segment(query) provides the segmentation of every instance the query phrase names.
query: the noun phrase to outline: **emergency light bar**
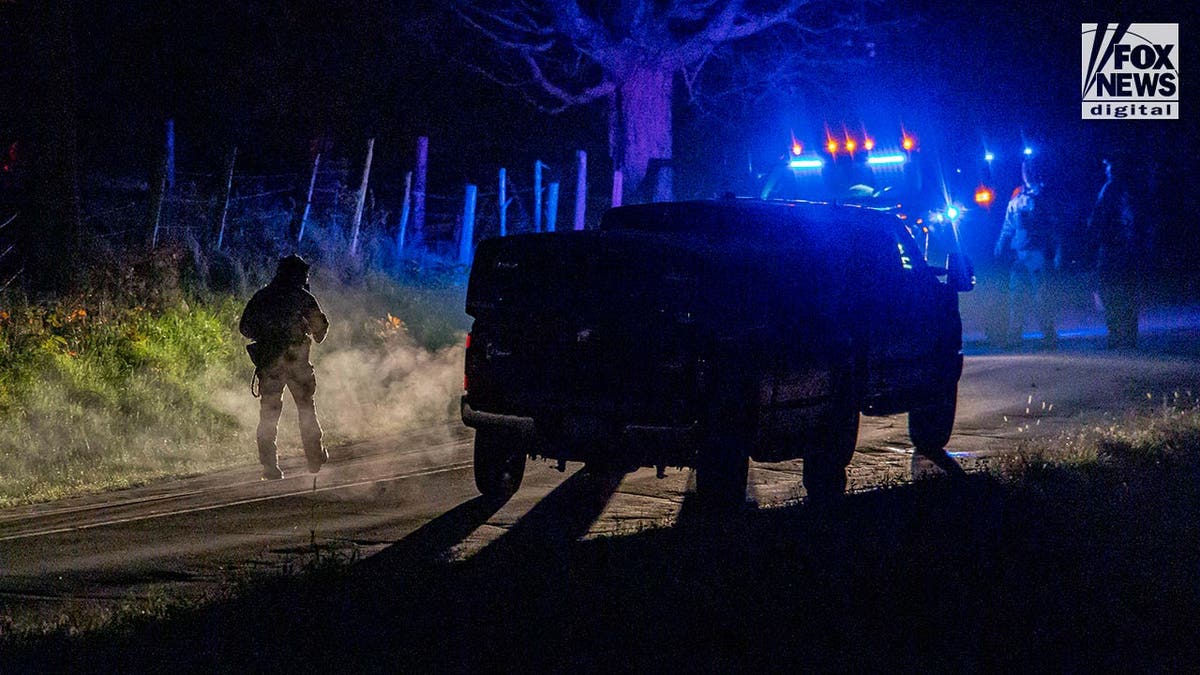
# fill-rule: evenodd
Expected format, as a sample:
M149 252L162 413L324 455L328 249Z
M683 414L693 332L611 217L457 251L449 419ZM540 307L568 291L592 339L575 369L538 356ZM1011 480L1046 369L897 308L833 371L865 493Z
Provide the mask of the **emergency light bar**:
M804 159L794 158L788 161L789 168L798 169L808 169L821 168L824 163L821 159Z
M872 156L867 159L867 163L870 165L893 165L902 164L907 161L907 157L902 154L893 154L891 155L884 155Z

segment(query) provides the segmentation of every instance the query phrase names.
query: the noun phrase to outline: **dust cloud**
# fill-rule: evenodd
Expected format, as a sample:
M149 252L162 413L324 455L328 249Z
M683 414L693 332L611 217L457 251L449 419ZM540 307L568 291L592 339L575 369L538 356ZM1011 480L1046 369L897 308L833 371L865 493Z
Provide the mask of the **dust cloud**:
M381 352L350 348L336 349L318 356L315 363L318 380L318 413L327 432L346 437L361 438L411 429L417 426L450 420L457 407L457 400L461 390L464 356L464 347L456 346L429 352L416 344L392 345Z
M435 290L344 286L339 284L314 285L314 292L332 324L325 342L312 345L311 358L317 379L316 406L327 444L333 447L353 442L378 440L429 427L447 427L439 436L450 439L448 424L458 420L458 404L461 393L465 352L463 341L469 321L463 312L465 288ZM258 420L259 402L248 394L251 367L247 358L245 386L230 390L228 386L213 388L213 406L239 419L241 442L247 445L247 455L253 457L254 435ZM300 453L296 409L289 393L284 392L284 411L279 423L279 451L281 458ZM409 322L423 326L425 333L441 333L443 346L427 347L409 331ZM438 342L424 335L425 341ZM412 296L422 294L420 302Z

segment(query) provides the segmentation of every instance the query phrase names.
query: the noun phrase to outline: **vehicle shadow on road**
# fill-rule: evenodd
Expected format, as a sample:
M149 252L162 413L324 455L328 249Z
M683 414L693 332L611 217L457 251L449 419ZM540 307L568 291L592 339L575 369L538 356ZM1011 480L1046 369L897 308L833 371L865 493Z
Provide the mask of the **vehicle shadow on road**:
M518 552L539 557L559 555L584 536L603 511L625 475L621 472L582 469L566 479L522 517L506 532L482 550L479 556L507 558ZM402 539L355 565L354 574L359 578L399 573L409 568L447 561L454 547L463 542L507 503L507 499L479 496L462 503L425 524Z
M428 522L402 539L366 559L355 568L356 574L370 574L409 565L440 562L444 560L455 546L461 543L505 505L507 500L478 496L457 506Z
M511 529L480 552L481 559L511 557L515 552L540 557L556 557L565 555L568 549L586 534L602 513L625 476L624 472L612 470L595 471L584 468L573 474L541 500L513 525Z
M202 610L150 623L132 624L82 640L43 641L9 660L34 672L223 672L233 665L256 672L491 672L499 670L564 672L697 671L815 670L981 672L1038 669L1093 672L1118 663L1169 672L1190 661L1196 628L1200 462L1195 449L1176 455L1134 456L1091 467L1039 466L1021 481L974 474L960 480L935 479L852 494L834 509L798 505L679 520L675 526L581 540L617 488L621 475L574 473L488 548L463 561L408 564L440 555L497 506L475 498L452 509L389 549L374 572L350 581L333 570L279 579Z

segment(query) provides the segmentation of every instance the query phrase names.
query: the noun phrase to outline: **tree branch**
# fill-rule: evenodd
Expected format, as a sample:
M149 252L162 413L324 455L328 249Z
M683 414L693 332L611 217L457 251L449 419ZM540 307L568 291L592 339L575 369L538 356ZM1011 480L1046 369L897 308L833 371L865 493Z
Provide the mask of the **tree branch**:
M808 0L791 0L778 10L772 13L740 17L741 21L735 20L726 31L717 36L720 43L729 42L739 40L761 32L767 29L790 21L796 12L803 6L808 4Z
M615 90L615 85L611 80L605 79L599 84L575 94L569 92L552 82L545 74L535 58L531 54L525 53L523 57L535 81L545 92L561 101L567 106L584 104L611 93Z

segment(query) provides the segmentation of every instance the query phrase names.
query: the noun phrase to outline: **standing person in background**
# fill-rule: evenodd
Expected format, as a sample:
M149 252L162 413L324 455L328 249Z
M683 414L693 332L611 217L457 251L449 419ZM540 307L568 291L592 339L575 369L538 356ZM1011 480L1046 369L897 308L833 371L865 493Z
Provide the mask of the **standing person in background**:
M1107 344L1109 349L1136 349L1138 341L1138 318L1141 302L1141 279L1146 267L1146 251L1148 247L1136 193L1133 189L1128 163L1108 156L1104 161L1106 178L1088 222L1089 237L1096 252L1096 267L1100 299L1103 304L1108 335Z
M282 410L282 394L286 385L291 393L299 412L299 426L309 471L316 474L329 457L322 443L322 429L316 416L314 399L316 382L313 365L309 361L311 341L323 342L329 327L328 321L308 287L309 266L299 255L290 255L280 260L275 276L269 284L255 293L243 313L239 328L241 333L255 342L246 347L254 364L261 397L260 420L257 431L257 446L264 481L284 478L277 461L277 426Z
M1009 318L1006 342L1012 347L1020 344L1027 312L1032 309L1042 333L1042 346L1052 349L1058 344L1051 294L1051 275L1056 264L1057 239L1056 214L1048 199L1039 167L1033 157L1028 157L1022 164L1022 185L1015 191L1007 206L1002 230L994 248L994 255L998 258L1005 257L1010 250L1015 256L1010 267L1009 284Z

